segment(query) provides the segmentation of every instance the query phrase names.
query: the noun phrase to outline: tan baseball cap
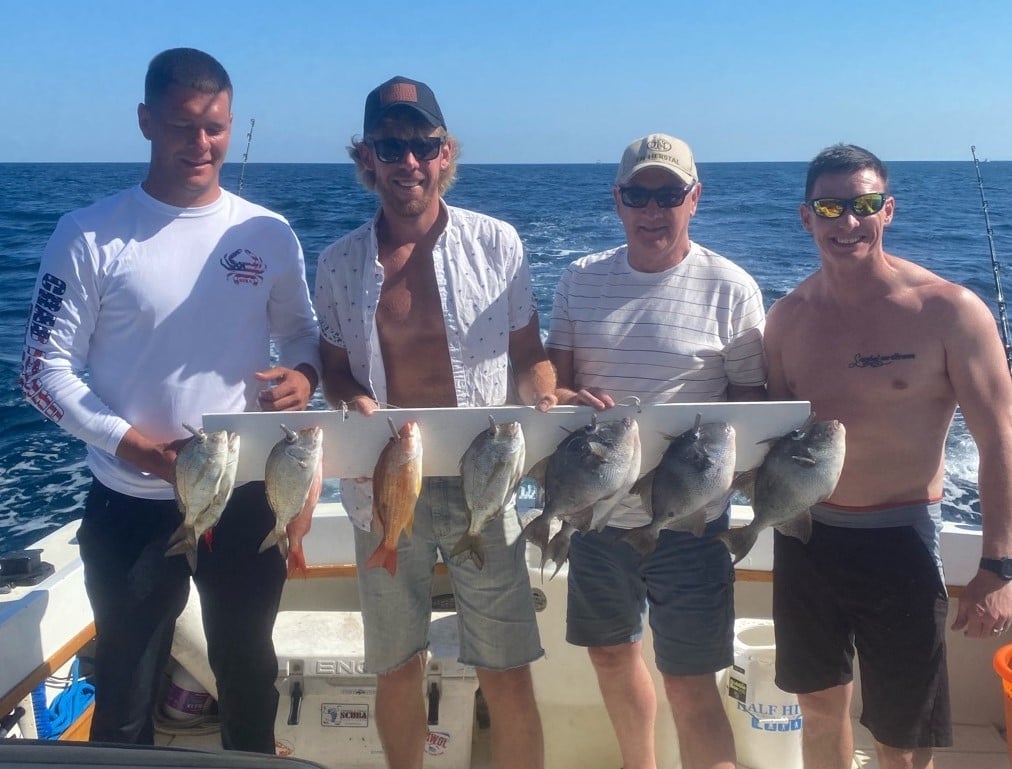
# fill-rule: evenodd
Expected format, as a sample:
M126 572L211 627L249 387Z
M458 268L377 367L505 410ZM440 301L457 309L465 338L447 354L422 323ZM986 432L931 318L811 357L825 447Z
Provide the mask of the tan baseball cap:
M698 177L691 149L684 141L666 134L654 133L633 142L626 148L621 161L616 179L616 185L624 185L638 172L646 168L655 167L664 169L676 175L688 185L698 181Z

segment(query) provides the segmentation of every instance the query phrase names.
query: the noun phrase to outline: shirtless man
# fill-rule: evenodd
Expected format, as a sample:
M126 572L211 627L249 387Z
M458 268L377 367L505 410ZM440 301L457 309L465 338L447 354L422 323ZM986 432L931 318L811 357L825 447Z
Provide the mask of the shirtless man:
M365 416L382 405L405 407L497 406L507 402L511 369L521 401L544 411L556 404L554 371L541 344L529 270L518 235L511 225L474 212L447 206L441 197L454 181L458 152L432 91L422 83L397 76L374 89L366 100L363 139L348 148L362 184L379 195L381 206L374 219L331 245L321 255L317 273L316 304L321 314L324 394L333 406L345 402ZM380 527L371 530L371 484L348 480L342 482L342 499L357 525L355 532L368 670L377 673L376 724L391 769L421 768L427 729L422 691L423 653L427 647L432 570L438 550L450 570L461 620L461 661L474 666L491 714L493 764L499 767L541 768L544 763L543 736L528 665L542 654L517 516L505 515L483 531L487 558L481 570L468 559L448 557L468 525L459 477L427 477L417 506L412 537L400 539L396 576L380 568L363 568L381 539Z
M982 554L986 560L1012 557L1012 384L994 319L983 302L967 290L883 250L883 234L895 214L885 166L870 152L852 145L836 145L821 152L809 165L801 221L819 249L822 266L770 310L765 334L770 399L807 399L821 419L838 419L846 426L846 461L839 484L828 502L813 509L814 532L808 545L778 533L775 537L773 612L776 626L778 686L798 694L804 719L803 752L806 769L850 769L854 741L849 717L854 647L860 648L864 710L861 719L874 736L880 767L932 767L932 747L952 745L945 653L946 596L938 550L945 438L957 404L980 452L979 493L983 518ZM998 561L982 560L981 568L966 587L952 628L975 638L1004 633L1012 621L1012 591Z

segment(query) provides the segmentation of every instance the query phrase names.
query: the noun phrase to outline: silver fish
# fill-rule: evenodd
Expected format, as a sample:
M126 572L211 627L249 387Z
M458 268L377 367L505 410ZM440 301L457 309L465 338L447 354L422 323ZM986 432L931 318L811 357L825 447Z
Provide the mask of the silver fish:
M653 553L661 530L687 531L701 537L706 524L706 507L729 494L734 476L736 453L734 427L726 422L701 423L702 415L697 415L695 425L671 440L657 466L633 485L632 492L640 495L644 507L651 516L651 523L631 530L620 538L645 555Z
M279 426L285 435L272 447L265 464L265 486L268 503L275 515L275 526L264 539L259 548L260 554L276 544L284 558L288 559L291 551L290 570L306 572L306 565L301 546L301 538L308 532L312 514L319 497L322 480L322 428L315 426L294 431L283 424ZM290 531L293 527L298 533L298 541L290 541ZM294 524L298 517L303 525Z
M464 498L470 517L470 526L451 552L451 556L462 554L473 559L479 569L483 568L485 557L481 531L492 521L503 514L506 507L515 494L523 473L525 458L525 442L521 423L514 421L498 425L490 415L490 428L476 436L461 458L460 466Z
M192 573L196 570L198 540L216 525L232 493L237 469L240 438L238 434L221 430L210 433L183 424L194 436L178 453L175 462L174 494L184 520L168 540L166 557L185 554Z
M549 559L557 563L556 574L568 556L569 542L573 531L602 530L615 508L640 474L641 451L637 421L627 417L598 423L595 417L591 424L570 433L550 456L538 463L531 472L531 476L543 480L545 503L543 512L524 527L523 535L542 549L542 568ZM552 518L559 518L563 523L562 529L549 541L550 526Z
M817 422L813 413L801 427L782 436L766 440L772 445L759 467L735 481L735 485L751 497L755 519L747 525L721 533L718 537L728 547L736 563L745 557L764 528L770 527L807 543L811 535L811 506L828 498L834 491L842 471L845 455L845 427L837 420Z

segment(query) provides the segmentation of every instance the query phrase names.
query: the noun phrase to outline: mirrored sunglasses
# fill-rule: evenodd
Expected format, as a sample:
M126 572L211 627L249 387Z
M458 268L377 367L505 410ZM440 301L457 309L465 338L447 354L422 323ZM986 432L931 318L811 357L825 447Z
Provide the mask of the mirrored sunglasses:
M866 217L878 213L883 207L888 195L884 193L867 193L850 199L824 198L814 199L808 202L815 214L821 218L834 219L841 217L848 209L857 217Z
M396 138L368 139L367 144L372 148L377 158L384 163L394 163L401 162L408 151L420 162L430 161L437 157L446 138L438 135L437 137L417 138L406 140Z
M687 187L677 187L669 186L653 189L635 186L620 187L619 192L623 204L631 208L645 208L652 198L660 208L673 208L682 205L687 196L695 186L694 182Z

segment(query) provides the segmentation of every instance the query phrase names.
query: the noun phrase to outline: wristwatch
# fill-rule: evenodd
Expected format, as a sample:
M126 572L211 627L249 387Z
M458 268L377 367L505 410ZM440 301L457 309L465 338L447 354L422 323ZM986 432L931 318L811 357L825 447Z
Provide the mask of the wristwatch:
M1012 581L1012 558L1008 557L1004 558L981 558L979 564L979 568L990 571L997 575L1002 579L1006 581Z

